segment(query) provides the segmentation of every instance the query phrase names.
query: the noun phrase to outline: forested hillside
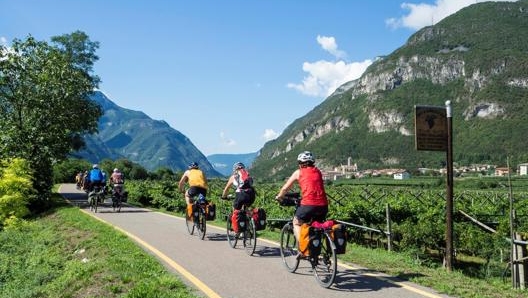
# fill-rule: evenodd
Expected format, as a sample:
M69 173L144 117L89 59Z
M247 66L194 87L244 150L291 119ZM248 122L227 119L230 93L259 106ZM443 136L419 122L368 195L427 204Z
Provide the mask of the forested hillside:
M278 138L265 144L253 166L253 172L259 176L280 179L289 174L295 166L295 155L304 150L314 151L320 166L331 167L347 163L348 156L361 169L369 168L400 167L411 169L422 167L442 167L445 163L445 152L415 151L414 120L414 105L445 106L446 99L453 102L453 140L454 162L460 164L489 163L501 166L506 165L506 157L510 156L513 165L528 161L525 132L528 127L528 106L525 101L528 96L528 34L528 0L515 2L487 2L474 4L432 26L426 27L411 36L403 46L372 64L360 78L342 86L309 113L293 122Z

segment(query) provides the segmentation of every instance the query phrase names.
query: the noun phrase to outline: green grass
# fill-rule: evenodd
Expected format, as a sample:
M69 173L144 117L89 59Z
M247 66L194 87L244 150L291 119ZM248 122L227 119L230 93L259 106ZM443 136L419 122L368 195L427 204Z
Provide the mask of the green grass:
M83 213L78 208L60 203L56 208L37 218L0 232L0 297L18 298L27 297L180 297L197 297L183 282L164 268L157 259L147 253L124 235Z

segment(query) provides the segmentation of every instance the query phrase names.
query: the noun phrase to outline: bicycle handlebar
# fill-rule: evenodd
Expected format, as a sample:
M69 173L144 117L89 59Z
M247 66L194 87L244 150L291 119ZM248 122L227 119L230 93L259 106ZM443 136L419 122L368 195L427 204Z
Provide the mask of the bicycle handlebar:
M227 197L221 197L222 200L231 200L235 198L236 197L232 194L228 194L230 195L227 195Z
M301 199L302 199L299 192L293 192L289 193L286 193L283 198L277 198L276 200L278 201L280 206L299 206L300 204Z

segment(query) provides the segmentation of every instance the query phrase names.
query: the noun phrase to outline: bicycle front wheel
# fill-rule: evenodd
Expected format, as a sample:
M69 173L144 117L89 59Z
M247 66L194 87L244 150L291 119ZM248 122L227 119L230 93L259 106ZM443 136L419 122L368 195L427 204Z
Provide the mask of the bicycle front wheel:
M325 288L329 288L333 284L337 271L337 257L335 251L335 245L332 240L328 233L324 233L321 240L321 252L316 260L312 260L313 273L315 278L321 286Z
M284 264L288 271L292 273L296 271L299 265L300 260L298 257L299 253L297 247L297 242L295 236L294 237L293 224L290 222L284 225L281 231L280 239L280 251L282 260Z
M237 239L236 234L232 228L232 223L231 221L232 213L230 213L227 218L226 221L227 222L226 227L227 231L226 232L227 239L230 246L230 247L235 248L235 247L237 243Z
M206 219L205 210L204 208L200 208L200 209L197 221L197 228L200 239L204 239L206 231Z
M253 218L249 218L248 223L248 227L247 227L243 237L243 244L245 248L247 254L251 256L255 252L257 239L255 226Z

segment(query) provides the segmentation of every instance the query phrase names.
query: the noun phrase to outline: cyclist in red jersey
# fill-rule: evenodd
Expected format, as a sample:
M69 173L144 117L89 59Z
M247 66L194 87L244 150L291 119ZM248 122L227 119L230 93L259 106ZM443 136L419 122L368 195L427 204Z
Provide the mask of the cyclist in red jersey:
M297 180L302 197L301 204L297 209L294 216L293 223L295 237L299 239L300 230L303 223L309 223L313 221L325 222L328 211L328 200L326 195L321 171L315 165L315 159L312 153L308 151L303 151L297 158L299 169L293 172L291 176L282 187L277 196L276 199L280 201Z

